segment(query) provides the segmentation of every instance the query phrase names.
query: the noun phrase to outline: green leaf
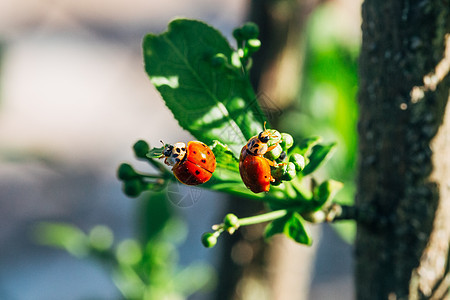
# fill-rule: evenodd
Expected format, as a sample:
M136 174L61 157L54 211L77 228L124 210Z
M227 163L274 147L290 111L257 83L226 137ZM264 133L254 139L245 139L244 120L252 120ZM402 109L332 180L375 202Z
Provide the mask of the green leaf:
M212 190L224 192L238 196L250 199L262 199L267 196L262 193L256 194L250 191L243 183L239 173L232 171L228 169L216 168L216 170L213 174L212 178L206 183L202 184L202 188L207 188Z
M307 245L311 245L312 244L312 240L307 232L305 227L304 226L304 221L302 217L296 212L295 212L290 215L290 218L286 221L284 229L284 234L288 237L299 243Z
M163 152L167 144L163 145L165 146L159 147L155 147L149 150L147 154L146 155L147 158L159 158L163 156Z
M225 192L248 198L259 199L265 196L261 194L255 194L245 187L240 176L239 169L239 161L227 145L225 145L218 141L215 140L211 148L215 156L217 165L212 177L209 181L202 185L202 187Z
M331 143L333 144L325 145L315 145L312 149L312 151L309 157L309 162L305 167L302 172L303 175L307 175L313 172L325 162L332 155L334 148L335 150L336 143Z
M300 214L296 212L293 212L279 219L277 219L268 224L265 230L265 238L269 238L275 234L284 233L288 237L299 243L307 245L312 245L312 240L309 235L304 226L304 221Z
M210 145L213 140L218 140L230 147L236 156L247 140L261 131L265 118L256 101L256 97L247 75L241 68L236 68L227 63L227 67L219 68L212 63L212 59L217 53L222 53L230 63L234 52L227 40L215 29L200 21L183 19L177 19L170 23L167 31L159 35L149 34L143 39L143 48L145 69L151 80L162 96L166 104L182 127L187 130L198 139Z
M33 234L37 242L43 245L51 246L64 249L75 256L80 257L87 255L89 248L89 238L81 230L74 226L66 223L40 222L34 229Z
M234 154L229 147L216 140L210 148L211 148L215 156L217 165L217 168L227 169L234 172L239 173L239 161L235 156Z
M304 139L303 141L299 143L299 145L294 148L293 152L296 153L300 154L303 156L307 157L310 155L312 148L320 142L322 138L317 136L313 137L312 137Z
M332 180L328 180L326 181L325 181L315 188L314 193L314 201L313 201L316 207L312 210L318 210L324 206L326 206L333 199L336 194L343 186L344 185L340 182Z
M285 229L285 226L288 220L290 219L291 215L288 214L288 215L278 219L276 219L270 223L266 226L264 235L267 240L269 238L276 234L283 233Z

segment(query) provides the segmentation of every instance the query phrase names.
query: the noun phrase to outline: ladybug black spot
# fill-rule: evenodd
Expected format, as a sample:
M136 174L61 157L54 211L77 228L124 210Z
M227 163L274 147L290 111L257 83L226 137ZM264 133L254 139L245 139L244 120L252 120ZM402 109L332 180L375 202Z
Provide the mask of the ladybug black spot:
M181 148L182 151L186 151L186 148L182 147L184 148Z
M210 155L210 151L207 151L207 154Z
M208 147L206 145L202 143L203 148L204 147Z
M175 149L177 153L180 153L181 149L180 151L180 148L177 148Z
M266 178L267 178L267 175L263 176Z
M198 152L194 151L192 152L195 154Z
M200 173L199 169L198 171L197 169L195 172L196 175L199 175Z
M179 156L179 154L173 154L173 158L174 156L175 158Z
M202 159L201 161L202 163L206 163L206 159Z

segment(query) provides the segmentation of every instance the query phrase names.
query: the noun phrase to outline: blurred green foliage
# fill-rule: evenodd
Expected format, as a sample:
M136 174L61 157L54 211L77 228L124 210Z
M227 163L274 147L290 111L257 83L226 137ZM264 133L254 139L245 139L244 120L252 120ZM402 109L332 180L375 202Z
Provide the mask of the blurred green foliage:
M140 199L140 209L138 210L141 214L139 225L140 234L139 238L129 238L119 241L114 241L114 234L109 228L103 225L97 225L86 234L74 225L63 223L42 222L38 224L34 231L34 237L39 244L60 248L79 258L87 258L95 260L101 263L111 275L113 281L125 299L161 299L176 300L185 299L197 291L212 288L215 283L215 273L209 265L198 261L186 267L179 267L177 246L184 241L187 231L179 228L187 228L180 220L173 216L164 193L148 193Z
M280 122L280 128L293 128L292 133L296 138L313 135L320 135L326 140L337 140L336 151L333 158L324 169L327 174L322 176L335 178L343 182L345 186L339 193L335 201L341 204L352 204L355 191L355 175L357 142L357 124L358 114L356 96L358 84L357 75L357 64L359 45L354 38L343 38L340 25L333 22L335 11L327 5L321 5L311 16L306 29L306 47L304 71L301 91L299 95L300 102L296 103L294 109L284 112ZM333 224L344 239L348 241L352 241L357 230L353 221L343 221L338 224Z

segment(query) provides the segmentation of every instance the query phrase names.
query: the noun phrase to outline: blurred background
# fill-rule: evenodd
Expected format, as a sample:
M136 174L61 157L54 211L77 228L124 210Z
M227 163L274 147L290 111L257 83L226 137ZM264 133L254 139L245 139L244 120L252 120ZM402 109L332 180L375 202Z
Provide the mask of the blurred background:
M223 237L214 249L204 249L199 237L233 208L256 205L251 200L237 199L200 189L174 185L156 195L144 195L138 199L130 199L123 195L115 170L121 162L136 162L130 147L140 138L156 146L161 138L168 142L187 141L193 138L180 128L145 74L142 61L141 40L147 32L164 32L168 22L176 17L201 19L216 27L231 41L232 30L247 20L255 21L261 28L262 49L256 56L252 80L257 89L261 105L273 125L282 132L290 132L295 139L320 134L326 142L338 141L338 150L324 172L345 183L345 188L338 196L340 202L352 202L356 145L356 123L357 61L360 38L360 0L321 1L317 0L214 1L208 0L130 1L4 0L0 3L0 299L122 299L132 274L125 278L99 259L90 259L77 249L66 246L72 242L61 243L69 252L43 245L51 239L84 233L99 243L120 245L117 252L122 267L134 259L130 253L150 252L155 260L149 263L155 290L161 291L161 299L353 299L351 242L354 235L354 224L310 226L315 245L306 248L280 236L267 243L260 239L260 228L244 230L234 237ZM42 221L72 224L61 234L35 229ZM159 247L149 249L142 241L151 242ZM138 168L152 170L143 162Z

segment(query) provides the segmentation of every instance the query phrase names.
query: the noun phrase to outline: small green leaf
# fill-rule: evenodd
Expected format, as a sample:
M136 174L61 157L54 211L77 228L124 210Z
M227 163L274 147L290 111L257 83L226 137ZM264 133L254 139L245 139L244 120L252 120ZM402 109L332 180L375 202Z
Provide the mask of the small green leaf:
M209 181L203 184L202 187L218 191L221 191L248 198L259 199L263 198L266 195L260 194L255 194L245 187L242 181L239 171L239 161L227 145L225 145L218 141L215 140L211 148L216 158L217 165L212 177Z
M279 219L276 219L270 223L266 226L264 235L267 240L269 238L276 234L283 233L286 223L289 219L291 217L289 214Z
M312 244L312 240L307 232L305 227L304 226L304 221L302 217L296 212L295 212L290 215L290 218L286 221L284 229L284 234L288 237L299 243L307 245L311 245Z
M168 145L165 145L161 147L155 147L151 149L147 152L146 157L151 158L159 158L163 156L163 152L165 148Z
M314 204L316 207L312 210L317 210L325 206L333 199L336 194L343 186L344 185L340 182L332 180L328 180L326 181L325 181L315 188L314 193Z
M284 233L288 237L299 243L307 245L312 245L312 240L309 235L304 226L304 221L298 212L293 212L279 219L277 219L268 224L265 230L265 238L269 238L275 234Z
M308 158L309 162L302 171L303 175L307 175L313 172L327 160L332 155L334 148L335 150L336 143L331 143L333 144L325 145L316 145L312 148L311 153Z
M178 121L180 125L191 133L198 139L210 145L213 140L219 140L229 146L236 156L247 140L261 131L265 118L256 100L256 96L251 86L248 76L244 74L241 67L234 67L230 65L226 68L217 68L212 58L221 53L227 61L232 62L234 52L227 41L219 31L200 21L183 19L177 19L170 23L167 31L159 35L149 34L143 39L143 49L145 68L152 82L161 94L166 104Z
M215 156L217 165L217 168L227 169L231 171L233 171L239 173L239 162L229 147L216 140L210 148L211 148Z
M89 248L89 240L87 236L81 230L74 226L69 224L63 223L41 222L36 227L34 231L34 236L38 243L45 245L51 246L64 249L73 255L79 257L83 257L88 254Z
M295 153L301 154L301 155L306 157L310 155L312 148L319 143L322 139L321 137L315 136L316 137L312 137L305 139L297 146L295 148L293 151Z
M263 193L256 194L252 192L247 188L245 186L238 172L229 170L229 169L216 168L211 179L207 182L201 185L204 188L208 188L217 191L225 192L231 194L241 197L252 199L261 199L265 197Z

